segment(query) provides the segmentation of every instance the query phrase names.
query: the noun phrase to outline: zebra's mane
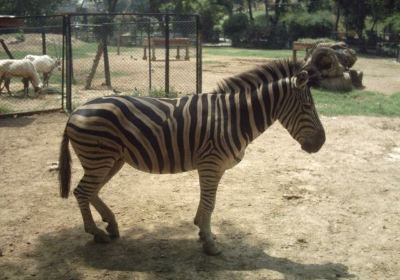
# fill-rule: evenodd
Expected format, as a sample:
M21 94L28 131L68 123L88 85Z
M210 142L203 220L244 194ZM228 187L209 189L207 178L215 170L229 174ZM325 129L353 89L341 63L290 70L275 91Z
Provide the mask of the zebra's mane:
M210 93L230 93L239 85L244 86L247 84L258 87L260 84L265 83L272 82L281 78L296 75L302 68L305 62L295 62L291 60L274 60L262 65L257 66L252 69L233 76L231 77L225 78L217 83L217 87ZM267 74L274 79L272 80L268 79Z

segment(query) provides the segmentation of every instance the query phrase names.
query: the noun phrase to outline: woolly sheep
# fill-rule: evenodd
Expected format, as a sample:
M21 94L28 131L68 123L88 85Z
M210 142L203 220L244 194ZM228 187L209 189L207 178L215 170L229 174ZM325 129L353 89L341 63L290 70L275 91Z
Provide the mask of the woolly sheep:
M42 89L43 85L40 79L39 75L31 61L26 59L4 59L0 61L0 91L0 93L5 86L6 88L9 94L11 94L9 87L11 77L23 77L24 89L25 95L29 94L28 93L29 82L30 80L34 88L35 92L40 93ZM5 85L1 87L3 80Z

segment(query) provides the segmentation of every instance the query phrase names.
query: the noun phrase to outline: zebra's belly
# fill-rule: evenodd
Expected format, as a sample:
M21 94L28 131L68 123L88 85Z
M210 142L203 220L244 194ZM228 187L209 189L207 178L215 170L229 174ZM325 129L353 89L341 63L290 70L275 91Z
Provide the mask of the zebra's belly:
M132 152L125 148L123 153L125 162L136 169L147 173L156 174L171 174L180 173L188 171L195 170L196 168L195 164L190 160L172 158L172 160L167 156L160 155L156 158L152 158L145 160Z

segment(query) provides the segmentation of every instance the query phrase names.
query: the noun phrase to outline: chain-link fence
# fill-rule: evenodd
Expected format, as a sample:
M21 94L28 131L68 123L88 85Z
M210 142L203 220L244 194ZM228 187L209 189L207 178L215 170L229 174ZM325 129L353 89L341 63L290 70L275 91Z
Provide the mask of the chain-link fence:
M158 97L173 97L183 94L192 94L200 91L201 77L201 62L198 23L198 17L194 15L166 15L158 14L150 15L128 14L81 14L71 16L70 21L71 31L71 52L73 65L71 65L72 81L71 95L72 99L67 101L67 105L73 108L89 99L103 95L118 94L139 96L148 95Z
M41 17L32 17L0 18L0 76L1 80L0 105L0 115L29 112L41 111L62 108L63 97L61 64L63 51L63 16L45 16ZM17 60L24 59L27 55L31 55L30 59L33 65L42 64L37 68L41 84L44 82L43 76L49 76L48 80L48 84L44 85L42 92L35 92L31 84L27 90L22 80L24 78L29 78L32 72L27 64ZM33 57L32 55L47 55L51 57L44 60L47 67L42 66L43 58L38 62L38 57Z
M27 55L50 55L54 61L60 61L60 67L53 68L49 81L40 94L35 93L31 85L27 94L20 77L15 72L11 78L10 93L4 87L0 96L0 115L56 109L62 108L70 110L95 97L115 94L120 95L170 97L201 92L201 50L199 26L199 19L197 15L151 14L73 14L71 15L13 18L13 24L3 24L0 18L0 76L3 88L10 74L6 69L1 70L1 63L9 65L8 59L22 59Z

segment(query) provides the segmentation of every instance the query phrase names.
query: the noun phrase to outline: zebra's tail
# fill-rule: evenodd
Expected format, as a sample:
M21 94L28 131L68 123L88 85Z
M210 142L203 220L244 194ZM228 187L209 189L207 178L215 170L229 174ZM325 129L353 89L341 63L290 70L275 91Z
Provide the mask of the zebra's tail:
M60 149L59 166L59 172L58 177L60 185L60 196L63 198L68 198L69 193L70 191L71 169L71 156L69 150L68 143L69 145L69 139L65 129Z

